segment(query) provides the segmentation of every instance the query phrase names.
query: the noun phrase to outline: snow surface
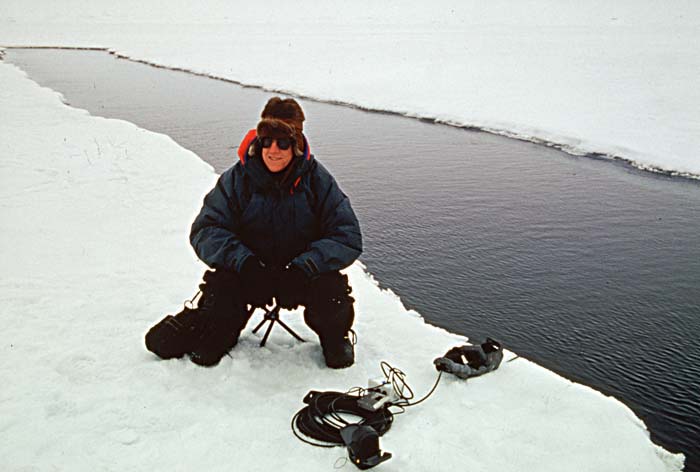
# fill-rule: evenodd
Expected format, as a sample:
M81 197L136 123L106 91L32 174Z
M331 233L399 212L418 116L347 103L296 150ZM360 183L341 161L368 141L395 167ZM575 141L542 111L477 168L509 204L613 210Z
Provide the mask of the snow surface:
M680 0L669 3L656 0L584 1L538 0L511 1L439 0L415 2L357 0L352 2L311 0L217 1L124 0L119 2L70 0L58 2L23 0L0 1L0 45L102 47L131 58L300 95L487 129L499 133L552 144L574 153L595 153L627 159L639 167L700 176L700 1Z
M2 328L0 332L0 471L97 470L133 471L328 470L343 464L344 449L317 449L299 442L290 432L290 420L309 390L345 390L380 376L379 361L385 360L405 371L418 399L431 388L436 376L431 360L466 339L427 324L418 313L407 311L393 292L381 290L359 262L347 269L357 300L357 364L340 372L324 368L320 347L298 313L283 312L283 318L311 342L300 344L278 328L264 349L258 347L259 337L246 330L237 348L215 368L201 368L185 360L160 361L143 348L144 332L165 314L179 311L182 301L193 294L204 268L187 244L188 227L217 176L209 166L166 136L146 131L128 122L95 117L62 104L59 94L38 86L14 66L0 63L0 296ZM644 424L622 402L561 377L520 357L488 375L465 382L446 375L431 398L399 416L382 440L382 448L395 456L377 470L615 471L677 471L683 468L683 455L670 453L652 443ZM344 470L357 470L346 462Z

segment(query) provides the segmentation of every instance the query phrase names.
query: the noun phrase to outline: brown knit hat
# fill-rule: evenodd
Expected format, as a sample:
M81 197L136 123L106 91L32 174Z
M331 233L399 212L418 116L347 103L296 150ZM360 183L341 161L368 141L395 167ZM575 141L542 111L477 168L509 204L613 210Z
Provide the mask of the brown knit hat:
M293 98L283 99L279 97L273 97L266 104L261 114L262 120L258 125L257 130L258 136L275 137L292 137L295 141L295 149L294 151L296 155L303 155L304 147L303 128L304 114L299 104Z

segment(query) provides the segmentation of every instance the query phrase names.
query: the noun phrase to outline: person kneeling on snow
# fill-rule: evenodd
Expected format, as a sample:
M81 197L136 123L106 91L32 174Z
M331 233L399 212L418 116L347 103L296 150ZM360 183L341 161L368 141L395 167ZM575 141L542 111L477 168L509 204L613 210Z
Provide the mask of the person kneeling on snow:
M354 364L354 347L348 337L354 318L354 304L347 276L338 272L354 262L362 252L362 239L359 224L348 198L341 190L332 175L315 159L303 134L304 113L296 100L274 97L267 102L256 129L249 131L238 150L240 160L221 175L213 189L206 196L201 210L191 228L190 241L198 257L213 269L205 273L197 308L186 308L175 316L168 316L150 329L146 337L146 347L161 358L183 357L187 353L194 363L204 366L216 365L235 345L252 312L246 306L263 307L275 301L280 307L288 309L305 306L304 321L319 336L326 364L332 368L343 368Z

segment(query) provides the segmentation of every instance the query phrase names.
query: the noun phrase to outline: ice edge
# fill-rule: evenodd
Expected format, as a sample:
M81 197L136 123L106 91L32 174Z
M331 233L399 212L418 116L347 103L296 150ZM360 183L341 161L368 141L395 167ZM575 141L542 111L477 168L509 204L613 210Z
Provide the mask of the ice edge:
M118 58L159 68L182 72L234 84L246 88L251 88L273 93L279 93L296 98L322 103L348 107L358 110L416 119L428 123L448 126L465 130L483 132L557 149L571 156L617 162L638 170L669 177L700 181L700 174L690 173L639 162L633 158L611 153L604 151L594 151L586 148L549 140L535 135L521 133L510 130L488 126L483 126L409 112L369 107L356 103L338 100L325 99L298 93L293 90L243 82L231 78L181 67L171 66L148 60L130 56L111 48L100 46L60 46L44 45L36 46L14 45L0 45L0 60L4 59L3 49L64 49L71 50L104 51Z

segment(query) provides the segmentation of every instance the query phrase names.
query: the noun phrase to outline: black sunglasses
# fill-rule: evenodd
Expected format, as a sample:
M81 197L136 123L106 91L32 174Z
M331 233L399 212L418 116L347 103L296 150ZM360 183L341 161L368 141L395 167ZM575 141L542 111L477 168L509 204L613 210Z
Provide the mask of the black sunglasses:
M270 148L274 140L277 142L277 147L281 150L285 150L289 149L292 144L294 140L290 138L278 138L264 137L260 137L259 140L263 148Z

